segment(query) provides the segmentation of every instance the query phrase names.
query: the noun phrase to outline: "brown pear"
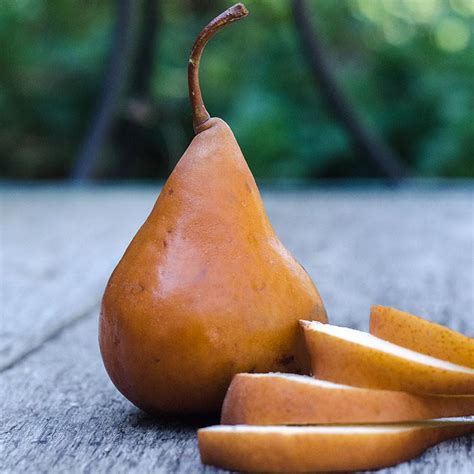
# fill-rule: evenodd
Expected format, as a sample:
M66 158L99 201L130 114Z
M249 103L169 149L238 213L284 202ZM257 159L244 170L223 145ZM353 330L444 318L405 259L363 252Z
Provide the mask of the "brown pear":
M247 9L238 3L217 17L207 25L196 40L189 62L189 87L196 135L165 184L151 213L130 244L109 280L102 302L100 321L100 346L105 366L114 384L134 404L150 413L205 413L219 410L233 375L240 372L305 372L299 337L298 319L327 321L326 312L313 282L276 236L264 209L255 181L229 126L219 118L211 118L204 107L199 86L198 73L201 54L209 38L222 27L247 15Z

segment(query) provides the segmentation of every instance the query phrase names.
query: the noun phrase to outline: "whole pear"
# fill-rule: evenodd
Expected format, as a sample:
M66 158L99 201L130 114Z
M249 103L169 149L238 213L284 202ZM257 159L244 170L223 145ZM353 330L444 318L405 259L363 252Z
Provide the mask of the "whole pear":
M200 57L207 40L222 27L246 15L247 11L242 4L237 4L218 16L201 32L193 48L189 65L189 85L196 135L166 182L151 213L130 244L109 280L102 302L99 333L101 351L105 366L114 384L132 403L150 413L169 413L192 414L218 411L234 374L241 372L306 372L305 360L300 347L298 319L327 321L325 309L315 286L305 271L286 249L275 234L264 209L258 188L229 126L219 118L210 118L203 104L198 79Z

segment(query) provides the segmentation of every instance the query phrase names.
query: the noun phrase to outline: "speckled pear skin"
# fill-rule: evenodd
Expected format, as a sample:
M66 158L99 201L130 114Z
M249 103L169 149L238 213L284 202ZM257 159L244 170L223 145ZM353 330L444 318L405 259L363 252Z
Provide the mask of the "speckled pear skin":
M311 377L282 374L249 374L241 373L234 377L224 400L221 417L221 424L226 425L244 424L249 425L300 425L368 423L397 423L448 417L469 416L474 414L474 396L441 396L419 395L407 392L350 387L337 384L332 387L321 385L325 383Z
M301 346L302 338L298 324L299 319L327 321L325 309L313 281L277 238L267 216L257 186L231 130L222 119L211 118L201 128L165 184L151 213L130 244L108 282L101 306L99 340L105 367L115 385L135 405L150 413L171 413L192 414L219 411L232 375L241 372L307 372Z
M394 308L380 306L376 305L371 308L370 323L370 330L371 334L388 341L413 350L474 369L474 339L463 334L454 331L446 327L432 322L406 312L401 311Z

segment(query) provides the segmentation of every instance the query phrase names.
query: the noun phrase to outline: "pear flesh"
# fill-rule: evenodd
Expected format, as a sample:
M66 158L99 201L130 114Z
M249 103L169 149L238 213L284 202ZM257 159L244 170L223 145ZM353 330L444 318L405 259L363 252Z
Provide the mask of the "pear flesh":
M410 350L358 330L313 322L302 321L307 347L311 357L313 375L318 378L360 387L402 391L417 393L445 395L474 395L474 369L459 365Z
M110 278L102 302L100 322L100 346L106 369L117 388L134 404L148 412L187 413L213 412L219 410L233 375L239 372L306 372L304 353L300 348L298 319L327 321L326 313L318 292L311 279L278 239L267 217L257 186L230 128L222 119L210 118L193 140L165 184L151 213L132 241Z

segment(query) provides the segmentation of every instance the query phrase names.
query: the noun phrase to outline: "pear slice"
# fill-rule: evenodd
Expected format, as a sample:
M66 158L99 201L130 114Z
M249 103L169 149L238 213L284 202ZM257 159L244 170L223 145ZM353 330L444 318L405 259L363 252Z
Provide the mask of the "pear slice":
M345 425L292 427L286 426L256 426L238 425L230 426L220 425L198 430L198 440L202 463L230 470L256 472L299 472L346 471L377 469L394 465L417 457L430 447L444 440L474 431L474 422L431 421L426 423L395 425Z
M316 378L360 387L444 395L474 395L474 369L458 365L410 350L358 330L310 321L300 321L303 327L307 347L310 355L313 374Z
M229 425L241 424L260 425L303 425L333 423L379 423L412 421L446 417L474 415L474 396L442 396L418 395L395 391L359 388L343 385L299 375L274 373L266 374L239 374L235 376L229 388L222 408L221 423Z
M474 368L474 338L469 337L438 324L426 320L417 316L393 308L374 305L371 309L370 322L370 333L380 338L410 349L435 357L468 367Z

